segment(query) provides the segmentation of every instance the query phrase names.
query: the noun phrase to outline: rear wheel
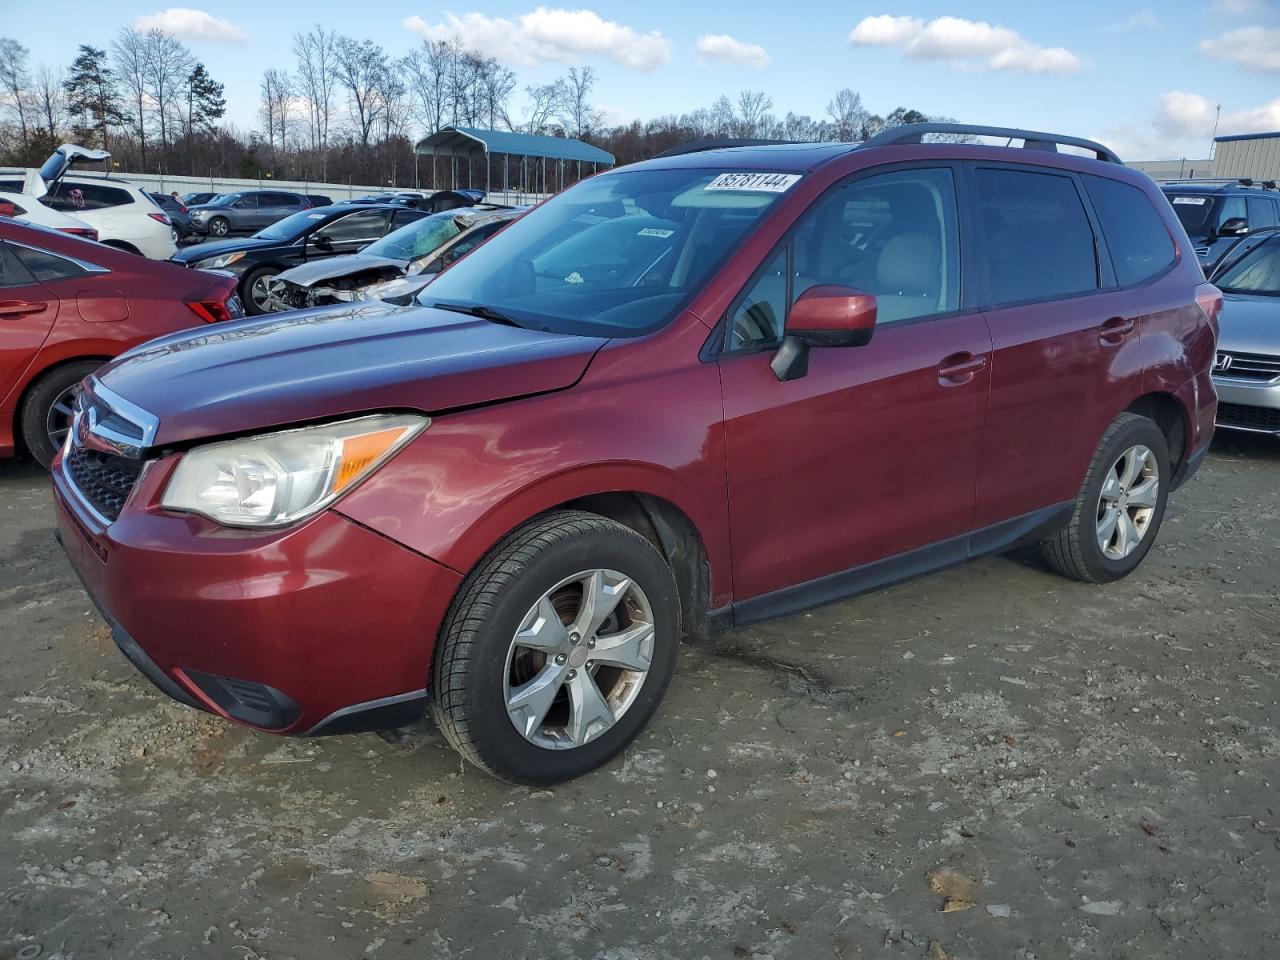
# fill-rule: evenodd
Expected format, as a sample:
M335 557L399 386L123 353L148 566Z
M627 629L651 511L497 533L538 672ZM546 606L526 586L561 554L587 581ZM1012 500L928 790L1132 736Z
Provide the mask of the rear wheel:
M263 267L250 272L245 278L242 285L242 300L246 313L252 315L260 315L271 311L271 296L269 287L272 279L282 271L275 268Z
M102 364L97 361L83 361L65 365L51 370L35 381L24 398L19 415L22 440L29 453L43 466L48 468L71 428L74 404L80 392L80 382Z
M1086 582L1103 583L1120 579L1136 569L1152 547L1165 512L1171 474L1167 441L1159 427L1146 417L1124 413L1104 432L1077 499L1070 523L1064 529L1040 542L1040 552L1049 566L1065 576Z
M627 745L655 713L674 669L680 626L679 600L672 572L659 552L637 532L603 517L579 511L557 511L514 532L497 546L463 585L439 638L432 671L430 704L433 717L451 744L468 760L492 775L514 783L547 784L568 780L598 767Z

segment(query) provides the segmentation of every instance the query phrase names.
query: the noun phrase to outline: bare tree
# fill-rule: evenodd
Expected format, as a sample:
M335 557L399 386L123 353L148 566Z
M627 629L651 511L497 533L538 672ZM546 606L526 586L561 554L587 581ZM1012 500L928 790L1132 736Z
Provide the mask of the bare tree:
M64 74L44 65L36 74L33 89L33 98L37 116L35 123L39 135L47 139L51 149L59 141L58 132L67 108L67 98L64 89Z
M860 95L851 89L843 87L827 105L826 111L833 124L833 137L839 141L852 141L857 140L868 117L868 113L863 106Z
M181 92L195 65L195 61L189 50L175 36L158 29L151 29L145 36L146 49L145 72L145 92L151 99L155 114L158 119L161 148L166 151L170 144L171 127L176 124Z
M736 107L737 112L734 135L743 138L754 138L766 136L773 123L773 118L768 114L773 105L772 99L763 91L743 91L739 92Z
M327 151L334 92L337 82L335 56L337 34L317 24L309 32L294 34L293 51L297 60L296 82L299 94L306 102L311 149L320 152L323 165Z
M449 41L424 41L422 45L414 49L401 62L401 69L406 75L416 117L428 134L433 133L445 125L448 90L447 78L454 53L453 44Z
M277 140L282 154L287 148L287 140L291 102L293 94L293 80L286 71L273 69L264 70L260 86L261 98L259 112L266 133L266 137L274 158Z
M565 82L565 94L563 110L563 118L567 133L576 138L581 138L589 134L602 123L600 112L591 105L590 98L596 79L593 69L588 66L580 70L576 67L570 68Z
M339 37L335 49L336 77L348 94L357 135L362 146L369 146L374 127L385 104L380 92L385 84L385 74L389 71L388 57L381 46L367 39L359 41L346 37Z
M31 78L28 65L29 50L16 40L5 37L0 39L0 91L10 112L17 118L24 149L28 145L31 107Z
M552 121L564 113L567 93L564 79L558 79L550 83L525 87L526 101L525 118L521 125L523 132L534 134L548 134Z
M112 43L112 54L116 73L129 101L131 114L130 119L139 142L142 166L146 168L147 124L147 100L148 44L145 35L132 28L123 28Z

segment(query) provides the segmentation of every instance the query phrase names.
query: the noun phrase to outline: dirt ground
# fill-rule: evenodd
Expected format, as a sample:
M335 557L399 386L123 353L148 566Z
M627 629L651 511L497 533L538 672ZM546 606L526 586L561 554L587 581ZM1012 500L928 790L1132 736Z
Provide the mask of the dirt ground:
M513 789L462 765L429 726L395 747L371 735L303 742L255 734L164 700L118 653L53 540L47 480L31 465L0 463L0 960L11 958L554 958L1077 958L1273 958L1280 933L1280 442L1223 435L1197 480L1175 495L1158 547L1134 578L1102 589L1051 576L1029 553L994 558L685 649L664 708L626 755L595 774L556 790Z

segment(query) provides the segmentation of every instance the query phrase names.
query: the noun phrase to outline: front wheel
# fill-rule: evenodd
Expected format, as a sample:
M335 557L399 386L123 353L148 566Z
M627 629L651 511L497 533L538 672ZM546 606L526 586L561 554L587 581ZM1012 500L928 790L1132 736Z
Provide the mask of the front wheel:
M261 315L272 311L272 299L270 291L270 284L273 278L281 272L277 269L268 267L255 270L248 274L243 283L242 301L247 315Z
M207 230L211 236L221 238L225 237L229 234L230 228L229 222L226 218L220 217L214 217L209 222Z
M1117 418L1103 435L1083 483L1069 524L1062 530L1040 542L1041 555L1052 569L1070 578L1093 583L1112 582L1129 574L1140 564L1153 545L1164 515L1172 472L1167 441L1159 427L1148 418L1126 413Z
M29 453L43 466L48 468L71 429L75 402L80 393L82 380L101 365L97 360L65 364L46 373L31 386L24 398L20 412L20 427L23 442Z
M438 727L465 758L492 775L512 783L544 785L566 781L599 767L626 746L653 716L674 670L681 620L677 589L671 570L658 550L636 531L598 515L577 511L556 511L524 526L499 543L465 582L448 615L435 652L430 691L431 712Z

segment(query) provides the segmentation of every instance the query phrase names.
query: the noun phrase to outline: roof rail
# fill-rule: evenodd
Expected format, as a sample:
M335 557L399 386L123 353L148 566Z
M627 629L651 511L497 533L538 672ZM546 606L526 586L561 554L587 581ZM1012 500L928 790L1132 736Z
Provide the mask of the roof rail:
M1021 129L968 124L933 122L922 122L902 125L888 129L868 139L861 144L861 148L878 147L921 142L925 134L943 134L999 137L1023 140L1023 148L1057 152L1058 144L1073 146L1092 151L1099 160L1115 163L1122 163L1117 155L1109 148L1095 141L1068 136Z

